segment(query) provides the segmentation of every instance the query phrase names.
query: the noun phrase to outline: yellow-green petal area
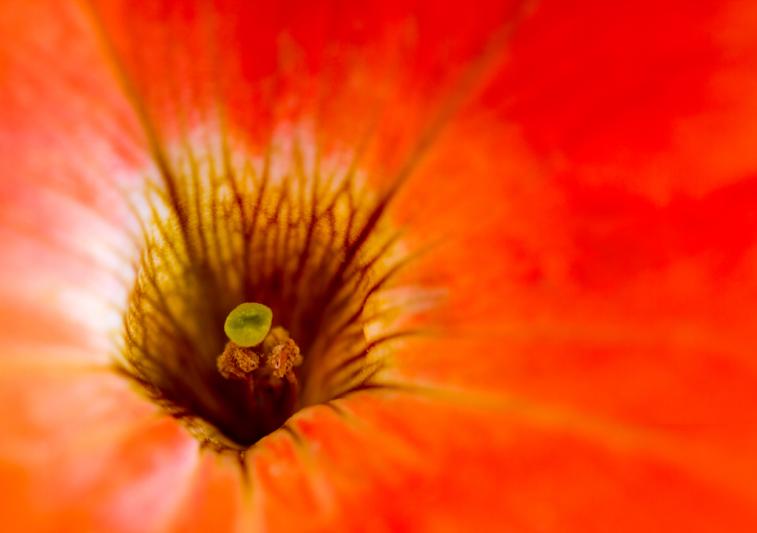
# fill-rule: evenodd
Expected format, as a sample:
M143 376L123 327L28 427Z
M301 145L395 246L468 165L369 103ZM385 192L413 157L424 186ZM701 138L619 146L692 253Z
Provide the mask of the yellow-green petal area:
M264 304L252 302L247 302L239 305L230 312L227 317L224 326L224 330L229 339L240 347L252 347L261 343L265 338L271 327L273 314L271 309Z

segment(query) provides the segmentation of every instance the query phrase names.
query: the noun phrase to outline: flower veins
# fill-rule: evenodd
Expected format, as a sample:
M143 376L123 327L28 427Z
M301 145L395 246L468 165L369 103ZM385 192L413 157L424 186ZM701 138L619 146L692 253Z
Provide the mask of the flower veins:
M391 282L406 260L399 250L398 233L389 228L384 216L391 194L373 195L361 183L356 165L326 165L316 157L308 157L298 142L283 151L273 147L258 159L233 157L226 150L218 158L198 156L186 149L171 170L164 168L141 197L142 230L137 238L141 251L124 321L122 354L118 367L172 415L185 421L204 443L219 449L245 449L281 426L296 410L381 384L376 379L385 364L375 347L410 332L394 330L369 338L365 327L377 318L372 299ZM240 359L219 360L228 341L223 324L230 310L243 302L262 302L273 311L273 331L285 331L299 349L287 368L296 386L283 392L280 387L252 387L243 379L232 379L236 362L252 367L253 362ZM274 356L280 359L290 353L280 347Z

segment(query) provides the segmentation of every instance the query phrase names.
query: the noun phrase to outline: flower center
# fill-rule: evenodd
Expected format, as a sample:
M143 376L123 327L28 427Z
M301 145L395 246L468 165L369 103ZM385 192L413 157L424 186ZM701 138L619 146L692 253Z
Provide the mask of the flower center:
M163 169L137 203L144 229L139 237L141 252L124 322L124 346L119 368L143 387L155 401L189 426L203 441L220 448L246 448L278 428L297 410L371 386L384 363L373 350L382 340L366 337L366 327L377 317L371 312L373 299L392 279L398 268L391 258L397 256L397 233L389 230L383 215L390 195L373 195L359 185L361 177L353 164L307 156L297 142L284 149L274 146L261 158L233 158L226 150L218 157L199 158L189 151L176 158L175 167ZM254 301L271 311L271 316L240 313L236 318L228 313Z

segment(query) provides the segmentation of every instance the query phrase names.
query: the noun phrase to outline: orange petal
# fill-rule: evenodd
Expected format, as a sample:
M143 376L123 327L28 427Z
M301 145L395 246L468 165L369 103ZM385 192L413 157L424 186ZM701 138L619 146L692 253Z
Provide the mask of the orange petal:
M0 318L0 336L4 345L0 365L29 358L104 363L112 346L108 337L119 320L118 309L127 293L123 278L129 275L128 260L132 245L126 233L133 225L123 196L133 169L147 158L133 114L103 60L84 14L75 6L57 2L42 2L22 7L6 5L0 8L0 31L8 38L0 48L0 99L3 103L0 161L7 170L0 185Z
M507 405L465 395L441 397L407 396L402 393L398 396L357 395L336 403L337 412L322 406L300 414L290 423L296 434L277 433L264 442L251 467L260 526L274 530L285 529L293 516L308 516L301 526L305 531L325 531L337 528L368 531L458 531L463 527L485 531L514 530L601 530L609 524L617 531L659 531L674 530L709 531L722 525L735 530L757 522L752 501L734 496L734 491L719 479L692 468L685 458L678 457L680 442L672 443L649 434L624 431L619 428L603 427L559 411L523 403ZM690 510L693 503L698 510L695 517Z
M189 487L185 489L187 495L175 513L175 518L171 522L170 530L185 533L215 531L244 531L249 522L248 484L244 478L240 463L227 455L218 457L214 452L208 451L203 455L192 480L188 482Z
M40 370L27 374L18 372L0 377L0 402L6 433L0 445L0 483L2 514L19 530L81 531L86 530L139 531L156 528L170 521L197 464L197 444L176 421L163 417L157 417L153 407L137 396L123 379L110 373L98 372Z
M510 62L493 61L458 103L462 106L423 162L413 150L423 129L455 93L456 79L485 52L487 40L513 13L510 6L427 7L412 15L393 5L315 10L256 6L237 15L232 3L204 8L170 2L136 11L128 4L104 3L95 10L135 90L162 139L180 136L195 126L220 121L211 104L221 101L232 131L264 144L274 124L318 117L319 133L351 147L369 125L375 130L365 163L381 184L409 159L422 164L392 209L396 221L409 224L411 248L443 236L443 245L408 272L407 281L448 290L447 304L437 316L455 337L425 341L396 354L395 378L461 394L458 402L385 397L341 401L353 424L322 407L300 414L292 423L302 443L281 432L270 437L252 457L251 523L276 528L290 527L293 515L305 529L462 528L536 530L673 530L754 529L754 414L754 370L749 351L755 297L753 219L755 156L751 144L754 109L754 10L742 2L680 3L541 3L500 50ZM4 35L37 62L2 47L10 125L19 132L20 150L3 149L0 158L25 177L3 187L3 214L44 206L35 189L53 172L79 203L93 205L118 227L123 219L106 208L112 195L96 178L146 157L133 115L104 74L109 52L80 12L64 8L57 18L38 10L3 18ZM238 510L231 473L204 464L214 496L202 513L211 521L215 513ZM3 465L2 488L38 486L40 474L12 453L22 453L9 440ZM99 525L98 509L129 509L86 489L80 507L57 507L54 516ZM92 291L102 288L65 256L49 256L40 272L65 287L77 280ZM137 445L114 456L126 465L116 488L102 478L97 488L141 491L139 469L129 467L151 453ZM0 316L22 340L33 337L33 299L29 297L18 320L7 307ZM24 251L15 236L1 236L15 267L43 256L44 245ZM41 228L86 226L77 214L56 219L56 208L40 209ZM41 77L33 65L51 63L53 43L77 43L66 60ZM144 431L146 439L188 446L168 421L165 430ZM1 270L8 302L23 301L29 285L13 286L10 268ZM65 325L44 341L63 338L73 347L76 325ZM22 496L13 517L30 519L33 499ZM146 514L148 525L167 523L163 507ZM190 461L181 453L177 477L189 481ZM12 421L22 443L27 412ZM33 20L41 30L42 44L27 29ZM64 306L39 321L47 328ZM82 110L94 101L101 105L94 115ZM39 435L56 429L42 424Z

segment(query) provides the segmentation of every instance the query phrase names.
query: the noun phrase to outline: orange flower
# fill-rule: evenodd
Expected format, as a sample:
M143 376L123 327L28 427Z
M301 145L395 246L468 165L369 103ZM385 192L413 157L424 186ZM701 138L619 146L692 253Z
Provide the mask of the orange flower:
M485 2L253 3L234 0L39 2L0 5L0 162L0 346L0 514L4 531L749 531L757 529L754 313L757 299L755 119L757 115L757 8L746 2ZM214 362L223 348L223 314L248 297L262 295L291 339L291 383L261 372L263 382L224 380Z

